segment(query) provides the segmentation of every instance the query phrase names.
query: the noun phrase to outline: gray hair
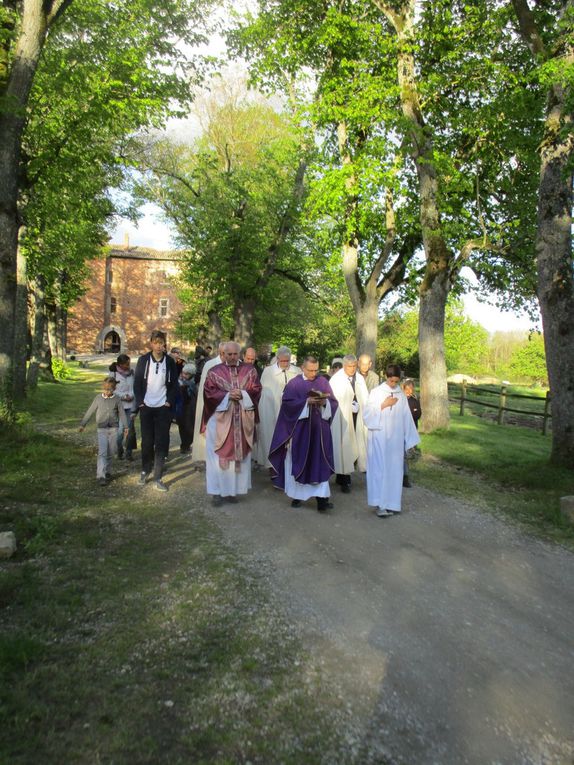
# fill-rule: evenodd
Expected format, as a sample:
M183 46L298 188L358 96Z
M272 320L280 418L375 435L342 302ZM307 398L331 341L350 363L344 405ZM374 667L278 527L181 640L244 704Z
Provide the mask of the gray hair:
M290 360L291 356L291 351L288 347L283 345L283 346L279 347L276 352L276 358L288 356Z
M348 354L343 357L343 365L345 365L353 363L353 364L357 363L357 357L353 354Z

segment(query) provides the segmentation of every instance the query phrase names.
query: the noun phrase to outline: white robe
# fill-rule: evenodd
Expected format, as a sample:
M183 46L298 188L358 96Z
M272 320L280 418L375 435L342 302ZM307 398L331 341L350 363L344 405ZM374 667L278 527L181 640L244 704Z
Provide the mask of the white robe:
M257 438L253 455L256 462L260 465L267 467L271 467L268 457L270 447L281 404L282 396L286 383L302 372L298 367L291 365L284 371L275 363L264 368L261 378L262 391L258 409L259 413L259 423L257 427Z
M214 414L208 421L205 434L206 483L206 489L208 494L226 497L247 493L251 487L251 452L241 461L239 473L235 471L235 463L231 460L227 469L222 469L219 462L219 457L215 452L215 446L217 418ZM245 409L254 409L252 400L246 391L242 391L241 406ZM225 411L230 407L229 394L227 394L217 408L216 412Z
M358 471L362 472L366 470L367 429L363 420L363 411L369 396L364 378L358 372L355 376L355 392L344 369L340 369L331 378L329 382L339 405L331 426L333 445L334 462L336 473L349 475L355 471L355 462ZM355 424L353 418L352 404L355 393L359 406Z
M328 480L314 484L303 484L297 481L292 474L292 458L291 449L292 443L290 439L288 443L284 466L285 494L290 498L304 501L313 497L326 498L330 498L330 485ZM331 405L330 401L326 401L325 406L321 408L321 415L323 419L328 420L331 418ZM308 418L310 413L309 404L306 403L301 412L298 419L304 419Z
M200 433L200 429L204 405L203 396L203 391L208 371L213 367L223 362L219 355L207 361L203 367L198 388L194 428L194 432L192 450L192 462L204 462L206 459L206 438L205 433Z
M402 487L405 451L419 443L420 438L414 424L406 396L399 387L392 388L385 382L372 390L363 414L364 421L368 429L367 460L367 496L369 505L400 512L401 508ZM381 404L390 394L399 399L395 405L381 410Z

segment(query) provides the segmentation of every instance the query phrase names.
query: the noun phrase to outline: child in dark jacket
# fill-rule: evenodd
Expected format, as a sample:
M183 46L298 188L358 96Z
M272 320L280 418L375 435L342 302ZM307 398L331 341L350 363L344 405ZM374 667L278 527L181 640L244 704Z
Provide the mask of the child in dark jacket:
M418 431L418 422L422 413L419 401L415 394L415 385L413 379L405 379L402 384L402 387L407 399L413 420ZM412 486L409 476L407 455L405 455L404 463L403 486L408 488ZM415 447L411 450L409 450L409 455L413 456L418 453L417 451L418 447Z
M100 485L106 485L111 477L110 467L112 458L117 453L117 439L119 423L127 434L129 424L120 398L115 395L116 381L112 378L105 378L103 385L102 392L95 397L81 421L80 429L81 433L90 419L95 414L97 433L98 452L97 463L97 480Z

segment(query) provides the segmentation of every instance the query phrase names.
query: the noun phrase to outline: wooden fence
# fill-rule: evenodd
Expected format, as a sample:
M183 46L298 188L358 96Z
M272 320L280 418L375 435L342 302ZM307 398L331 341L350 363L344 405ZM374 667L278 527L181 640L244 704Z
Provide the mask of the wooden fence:
M464 414L467 403L497 410L497 421L500 425L504 424L505 415L507 412L537 417L542 417L542 435L548 434L549 422L552 416L550 410L551 404L550 391L546 393L545 399L535 396L521 394L509 393L506 386L502 386L499 392L463 382L460 386L460 395L456 397L451 396L452 383L449 387L449 400L453 402L460 402L460 415ZM535 400L544 404L543 411L528 410L509 407L507 401L513 398ZM484 394L498 397L498 401L494 403L485 402L473 397L477 394Z

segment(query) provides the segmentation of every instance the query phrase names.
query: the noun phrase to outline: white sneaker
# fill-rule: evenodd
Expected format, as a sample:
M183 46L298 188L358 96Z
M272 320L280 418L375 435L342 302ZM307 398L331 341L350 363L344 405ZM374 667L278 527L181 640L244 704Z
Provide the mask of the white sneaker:
M377 507L376 513L377 517L381 517L381 518L385 517L389 517L393 515L394 514L390 511L384 508L379 507L378 509Z

